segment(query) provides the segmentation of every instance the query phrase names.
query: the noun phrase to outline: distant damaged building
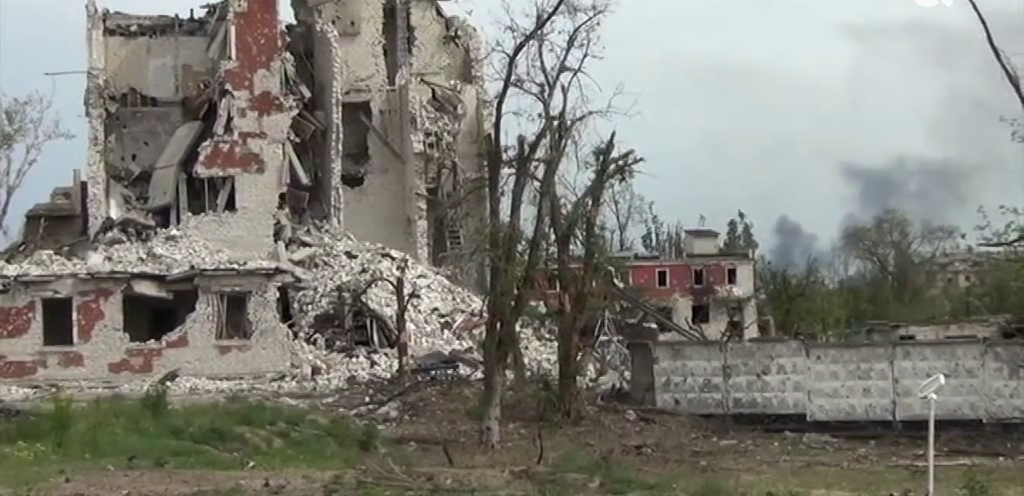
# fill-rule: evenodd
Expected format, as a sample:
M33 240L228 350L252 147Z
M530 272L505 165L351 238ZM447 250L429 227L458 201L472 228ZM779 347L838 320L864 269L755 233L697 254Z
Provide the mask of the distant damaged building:
M477 33L460 19L446 16L435 0L293 0L297 24L282 28L276 0L225 0L186 17L100 11L92 0L87 7L89 62L85 101L89 130L86 178L29 211L20 242L8 248L0 279L0 380L104 379L184 368L195 375L248 374L286 370L292 333L283 323L313 319L294 315L286 296L305 277L297 265L310 254L309 230L345 231L358 239L407 253L414 261L449 267L462 282L474 284L481 272L472 258L472 234L483 226L486 201L480 186L484 112Z

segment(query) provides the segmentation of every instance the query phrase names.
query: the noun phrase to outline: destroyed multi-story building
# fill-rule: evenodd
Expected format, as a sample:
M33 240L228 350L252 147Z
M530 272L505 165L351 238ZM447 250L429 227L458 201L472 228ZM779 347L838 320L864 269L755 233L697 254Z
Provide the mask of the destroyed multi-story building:
M86 177L29 211L21 241L10 248L0 278L0 380L100 379L186 368L195 375L277 372L288 368L290 332L283 323L293 317L285 288L296 280L297 266L310 251L302 239L308 225L340 232L402 252L416 261L449 268L464 284L478 284L481 274L469 235L482 227L486 203L479 186L485 110L477 32L460 18L446 15L436 0L293 0L296 22L283 28L276 0L223 0L188 16L138 15L102 10L88 1L88 65L85 101L88 130Z

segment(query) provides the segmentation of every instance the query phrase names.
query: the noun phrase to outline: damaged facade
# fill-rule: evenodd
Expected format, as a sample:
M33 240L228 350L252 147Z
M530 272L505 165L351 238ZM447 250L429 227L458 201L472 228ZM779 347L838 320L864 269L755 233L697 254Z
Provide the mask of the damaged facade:
M621 253L611 257L617 267L616 282L606 286L607 292L623 311L624 323L649 322L659 328L659 340L719 340L725 338L738 341L758 336L754 264L754 257L752 252L731 253L721 247L718 232L708 229L685 229L683 258L664 258L655 254ZM546 290L542 298L550 304L558 301L556 294L560 289L556 272L548 271L539 283Z
M709 229L687 229L684 233L684 258L667 260L635 258L627 262L630 285L661 313L681 326L698 329L711 340L718 340L727 336L738 341L758 336L754 259L751 252L732 253L722 250L719 233ZM661 339L682 339L678 333L665 333Z
M0 277L0 380L82 379L165 372L180 367L195 375L243 374L282 371L289 367L290 320L311 324L314 315L298 315L289 295L313 251L309 231L328 229L408 254L416 262L448 267L465 284L477 284L482 272L472 258L471 234L483 225L485 201L480 184L483 109L477 34L461 20L444 15L435 0L294 0L297 23L282 29L276 0L224 0L186 17L101 11L92 0L87 5L89 66L85 101L89 130L86 180L54 191L54 199L29 211L21 241L8 249Z

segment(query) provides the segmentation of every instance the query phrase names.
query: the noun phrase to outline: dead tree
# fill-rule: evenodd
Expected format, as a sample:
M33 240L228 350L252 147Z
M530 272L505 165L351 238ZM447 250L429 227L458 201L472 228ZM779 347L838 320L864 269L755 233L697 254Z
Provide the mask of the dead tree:
M590 330L585 321L598 310L601 300L595 297L601 284L605 282L608 266L603 256L606 249L600 227L606 191L614 184L631 180L635 167L643 161L633 150L617 151L616 146L616 135L614 131L604 142L595 147L590 161L583 166L592 172L583 191L573 201L566 201L558 188L547 192L551 230L553 234L560 287L558 311L558 394L560 413L565 420L576 420L580 413L578 378L586 356L592 349L593 341L582 334ZM556 168L556 164L547 164L546 168Z
M0 231L7 237L8 231L7 218L13 198L17 195L26 177L37 164L46 146L52 142L72 139L73 135L61 126L59 117L52 109L53 103L51 98L36 92L24 97L8 98L0 97Z
M1008 56L999 45L992 32L986 17L983 13L975 0L967 0L984 34L987 47L995 60L1004 78L1020 104L1024 111L1024 90L1017 72ZM991 247L1007 247L1016 246L1024 242L1024 232L1010 239L981 243L980 246ZM1019 141L1024 139L1018 128L1014 133L1014 137ZM1016 126L1021 124L1019 119L1010 119Z
M977 4L976 0L968 0L973 12L983 31L987 45L1005 79L1014 93L1023 110L1024 110L1024 88L1022 88L1019 77L1008 56L999 46L984 15Z
M608 192L608 201L610 221L612 229L612 246L619 251L630 250L634 248L634 242L629 232L639 223L643 222L646 211L646 201L643 196L634 190L631 182L625 182L613 185Z
M363 295L379 282L387 283L394 290L396 301L395 326L395 345L398 356L398 364L396 372L396 378L403 379L407 377L409 370L409 341L407 319L409 306L415 299L419 298L419 294L414 288L411 292L407 286L407 276L409 261L406 257L399 261L398 268L398 274L394 280L383 277L377 277L370 280L358 294L357 299L361 299Z
M555 189L558 167L546 167L562 160L567 143L580 131L587 120L601 113L596 111L574 113L571 120L561 109L560 97L568 95L567 108L574 111L586 107L584 63L591 59L599 20L609 12L606 0L532 0L524 15L518 15L506 7L506 17L499 29L504 35L490 55L496 73L493 121L489 123L486 157L489 227L487 247L489 268L488 317L484 342L484 389L482 397L481 442L492 450L500 445L501 405L508 359L514 357L518 375L522 376L522 363L516 328L535 286L533 282L547 252L548 228L547 202L542 195ZM537 210L527 227L527 193L538 193ZM506 132L512 127L524 130L511 146L506 144Z

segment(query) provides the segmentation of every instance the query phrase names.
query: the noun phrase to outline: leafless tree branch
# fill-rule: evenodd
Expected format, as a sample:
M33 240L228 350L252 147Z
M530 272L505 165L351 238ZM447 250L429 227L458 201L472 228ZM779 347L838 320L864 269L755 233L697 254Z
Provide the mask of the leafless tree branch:
M35 168L47 145L53 142L72 139L73 135L61 126L60 119L53 109L53 99L36 91L24 97L6 98L0 96L0 182L0 230L5 236L9 234L7 219L13 199L17 195L29 173Z

